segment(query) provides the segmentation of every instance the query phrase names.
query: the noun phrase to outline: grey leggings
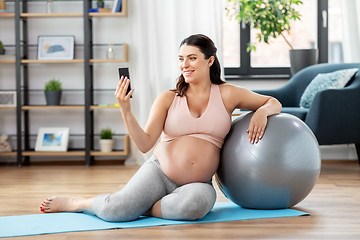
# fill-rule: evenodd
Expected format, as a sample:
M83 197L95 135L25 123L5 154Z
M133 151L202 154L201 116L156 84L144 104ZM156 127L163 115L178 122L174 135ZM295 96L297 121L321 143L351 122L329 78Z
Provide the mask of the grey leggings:
M195 220L203 217L211 210L215 203L216 197L216 193L211 183L211 179L208 183L192 183L181 186L177 185L168 179L162 171L158 161L153 155L148 161L144 163L123 189L111 195L102 195L95 198L93 202L92 209L95 214L100 218L106 221L128 221L135 220L152 207L154 203L161 199L161 209L163 218L175 220Z

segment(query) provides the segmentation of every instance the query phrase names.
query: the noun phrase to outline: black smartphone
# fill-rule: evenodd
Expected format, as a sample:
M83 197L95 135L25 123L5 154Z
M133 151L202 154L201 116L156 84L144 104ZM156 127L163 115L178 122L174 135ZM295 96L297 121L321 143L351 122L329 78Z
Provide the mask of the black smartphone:
M119 74L119 78L120 80L121 76L124 76L124 78L127 77L130 81L129 68L127 67L120 67L118 68ZM126 93L127 94L129 93L131 89L130 82L129 81L129 85ZM129 97L132 98L132 95Z

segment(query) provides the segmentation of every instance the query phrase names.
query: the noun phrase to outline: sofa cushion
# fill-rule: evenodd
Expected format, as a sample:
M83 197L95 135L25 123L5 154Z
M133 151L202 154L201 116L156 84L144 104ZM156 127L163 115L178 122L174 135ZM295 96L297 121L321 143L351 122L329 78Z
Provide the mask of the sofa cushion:
M358 70L358 68L350 68L352 69L339 70L334 72L328 73L321 73L316 76L310 83L306 88L300 99L300 104L299 104L301 108L310 108L312 102L317 92L327 89L343 88L355 74Z
M297 117L303 121L305 121L306 116L309 110L310 109L305 108L293 107L283 107L281 112L283 113L287 113L293 115Z

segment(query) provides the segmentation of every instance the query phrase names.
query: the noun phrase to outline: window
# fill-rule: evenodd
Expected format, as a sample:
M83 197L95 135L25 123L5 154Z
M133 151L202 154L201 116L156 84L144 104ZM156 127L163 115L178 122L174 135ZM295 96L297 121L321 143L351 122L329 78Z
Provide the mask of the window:
M290 68L289 53L290 47L282 37L271 39L270 44L263 43L256 40L257 30L250 29L249 25L241 23L237 23L237 20L230 20L226 13L225 7L228 5L227 0L223 0L224 11L223 18L223 50L225 74L227 80L236 79L252 79L261 78L278 79L290 77ZM301 15L301 21L293 21L291 25L291 35L285 34L286 38L292 45L294 49L315 48L319 48L319 62L328 62L328 55L340 57L339 53L341 48L336 39L328 45L328 0L307 0L301 5L295 6ZM256 46L257 51L248 53L246 50L247 44L252 38L252 44ZM334 1L329 8L330 14L332 8L335 13L339 6L341 0L332 0ZM331 21L337 21L342 16L338 14L334 14L330 16ZM336 38L340 36L335 34Z
M227 67L232 67L239 68L240 66L240 30L238 22L235 20L230 20L225 9L225 5L227 0L223 0L223 52L223 56L224 66Z
M329 26L328 35L329 40L328 53L328 62L331 63L340 63L344 62L343 53L343 28L342 13L341 0L330 0L329 3L328 10L329 18L328 22Z

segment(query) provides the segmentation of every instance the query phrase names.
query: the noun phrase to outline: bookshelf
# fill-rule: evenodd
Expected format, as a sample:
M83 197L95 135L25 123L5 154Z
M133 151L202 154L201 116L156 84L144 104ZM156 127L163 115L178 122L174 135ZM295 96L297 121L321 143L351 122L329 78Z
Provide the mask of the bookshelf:
M16 51L16 56L15 60L0 60L0 67L6 66L10 66L16 69L16 85L15 90L17 94L17 107L0 107L0 111L12 111L16 116L16 137L17 146L15 151L8 153L0 153L0 156L17 156L17 166L29 163L31 157L46 156L57 157L55 156L83 157L85 165L90 166L94 160L94 157L123 157L129 155L129 138L127 134L116 134L116 139L123 143L121 147L117 146L113 152L107 153L100 152L95 146L94 141L99 137L94 131L94 120L97 114L96 110L101 109L115 109L118 107L101 107L94 103L94 82L93 64L124 63L128 62L128 45L125 43L117 43L116 46L120 53L115 59L108 59L94 55L94 49L107 47L105 44L93 44L93 35L98 30L93 25L92 21L107 18L123 18L127 17L127 0L122 0L122 11L113 13L111 12L87 12L93 6L94 1L88 0L76 0L70 2L76 2L82 4L82 7L74 12L61 12L47 13L43 12L46 1L42 0L26 1L15 0L9 4L13 4L14 13L0 13L0 21L5 20L9 20L15 21L15 38L14 47ZM38 60L34 53L38 46L29 44L29 35L31 35L29 25L38 20L35 19L40 19L49 24L60 19L76 19L83 22L83 43L75 43L75 48L78 47L83 51L83 56L77 56L71 60ZM62 112L76 113L85 116L83 120L79 120L84 127L84 131L83 136L75 136L81 138L84 147L78 148L71 148L66 152L36 152L31 144L36 136L29 131L33 123L31 113L40 111L48 113L52 115L62 115ZM80 68L85 74L82 80L84 87L80 91L82 95L80 103L70 104L66 103L59 106L49 106L31 102L32 94L37 91L40 95L40 90L33 89L32 84L37 80L31 78L31 70L39 68L50 68L53 66L61 66L65 72L67 68L72 67ZM53 1L60 6L70 1ZM64 26L65 29L70 26Z

